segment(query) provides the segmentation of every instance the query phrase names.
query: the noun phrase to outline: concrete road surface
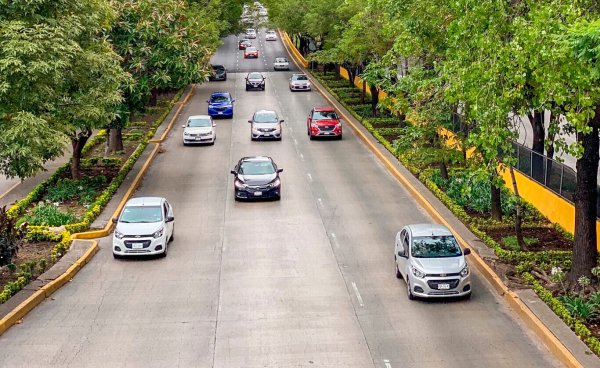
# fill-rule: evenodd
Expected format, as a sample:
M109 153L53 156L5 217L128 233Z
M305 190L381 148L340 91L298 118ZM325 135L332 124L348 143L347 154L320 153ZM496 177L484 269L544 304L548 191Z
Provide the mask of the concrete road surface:
M309 141L306 132L306 117L311 107L326 104L318 92L291 93L286 86L291 72L272 72L272 60L285 53L281 41L265 42L262 30L257 41L262 56L257 60L243 60L234 36L225 39L213 62L227 65L229 80L200 85L136 194L137 196L166 196L174 206L176 234L166 259L112 259L109 237L100 241L101 252L73 280L0 337L0 367L353 367L411 368L472 367L546 368L560 366L519 322L481 276L474 271L474 293L470 301L408 301L404 282L394 277L393 242L396 232L406 223L429 222L430 218L346 127L343 141ZM234 202L231 170L239 158L248 155L269 155L282 169L282 201L260 202ZM206 100L211 91L231 91L236 99L234 119L217 121L217 138L215 146L183 147L181 139L183 121L187 115L206 113ZM251 142L248 120L255 109L276 109L285 120L282 142ZM267 76L266 92L244 90L244 73L255 70L264 71Z

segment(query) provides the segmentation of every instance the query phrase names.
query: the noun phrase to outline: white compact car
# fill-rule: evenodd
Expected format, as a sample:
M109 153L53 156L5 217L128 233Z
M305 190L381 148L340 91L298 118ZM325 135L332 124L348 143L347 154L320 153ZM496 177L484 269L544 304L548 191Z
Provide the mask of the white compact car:
M311 84L309 79L307 75L302 73L295 73L290 77L289 82L289 89L292 91L310 91L311 89Z
M251 28L247 29L246 29L245 33L245 37L249 39L256 39L257 35L256 30Z
M265 35L265 40L268 41L275 41L277 40L277 36L275 31L267 31Z
M289 70L289 61L285 58L281 57L277 57L275 60L273 66L275 71L276 70Z
M144 255L157 255L166 256L168 249L168 243L174 239L174 216L172 207L165 198L159 197L141 197L130 199L125 205L119 217L112 219L116 226L113 236L113 254L114 258L119 258L123 256Z
M470 297L471 291L470 269L464 257L472 252L467 248L462 250L452 233L444 226L436 224L414 224L405 226L396 236L395 245L396 278L403 278L406 282L408 298L412 300L416 297L428 298L441 297Z
M193 116L190 116L186 124L182 126L184 128L183 135L183 145L194 144L202 144L206 143L210 144L214 144L216 137L216 132L215 128L216 126L210 115L197 115Z

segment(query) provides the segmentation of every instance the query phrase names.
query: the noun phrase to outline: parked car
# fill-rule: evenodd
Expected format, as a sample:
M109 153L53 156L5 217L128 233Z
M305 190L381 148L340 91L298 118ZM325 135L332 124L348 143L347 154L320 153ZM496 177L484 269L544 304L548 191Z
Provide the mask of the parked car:
M255 29L249 28L247 30L246 28L245 34L246 38L251 39L255 39L257 37L257 33Z
M310 91L311 89L311 84L309 79L307 75L302 73L295 73L290 77L289 82L289 89L292 91Z
M250 58L258 58L259 56L259 52L257 48L252 46L248 47L247 46L245 50L244 51L244 57L245 59Z
M234 176L234 196L235 200L246 199L262 199L270 198L278 200L281 198L281 181L279 175L283 170L279 168L270 157L260 156L254 156L250 157L242 157L231 172Z
M465 258L471 251L467 248L463 251L453 235L445 226L436 224L415 224L406 226L396 235L395 244L396 277L406 280L408 298L412 300L416 297L430 298L441 297L470 297L471 293L470 270Z
M252 73L248 73L245 79L246 81L246 91L253 89L265 90L265 80L266 78L259 72L250 72Z
M231 96L229 92L215 92L211 94L209 101L207 99L208 107L208 114L212 117L225 117L232 118L234 113L234 109L233 104L235 101Z
M333 107L327 106L322 107L314 107L310 112L307 119L307 133L312 141L316 137L334 137L338 139L342 139L342 126L341 121Z
M166 257L168 250L168 243L174 239L174 216L172 207L165 198L159 197L140 197L130 199L123 208L118 218L113 218L113 222L116 226L113 236L113 254L114 258L120 258L121 256L142 255L153 255L158 254Z
M277 35L275 31L274 30L270 30L266 32L265 36L265 40L268 41L276 41L277 39Z
M282 57L277 57L275 60L273 66L275 71L276 70L289 70L289 62L286 58Z
M181 126L184 128L183 135L183 145L194 144L198 144L207 143L214 144L216 137L216 132L215 128L216 126L210 115L195 115L189 117L185 125Z
M212 65L212 72L210 76L209 77L209 81L225 81L227 80L227 76L226 69L223 65Z
M244 50L248 47L250 47L252 46L252 42L248 39L241 39L238 46L239 50Z
M276 112L269 110L259 110L254 113L252 119L247 121L251 124L251 140L255 140L263 138L282 140L282 124L285 120L280 120Z

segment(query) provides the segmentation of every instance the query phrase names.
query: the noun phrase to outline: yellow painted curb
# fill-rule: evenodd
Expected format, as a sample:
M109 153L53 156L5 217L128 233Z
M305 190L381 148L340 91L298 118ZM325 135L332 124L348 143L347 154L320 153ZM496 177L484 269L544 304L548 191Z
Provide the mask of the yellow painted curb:
M557 359L570 368L579 368L583 367L572 354L520 299L517 294L511 291L477 253L472 252L472 259L481 273L494 288L508 303L515 312L526 324L544 343L549 350ZM401 183L413 196L422 207L435 219L450 229L454 234L461 245L465 247L470 246L453 228L426 198L410 183L373 143L352 121L344 112L338 109L338 111L361 140L377 157L394 177L398 179ZM298 68L303 69L297 61L293 52L289 48L294 46L283 36L284 45ZM318 85L313 84L324 98L334 106L337 101L332 100Z
M17 323L28 313L48 297L72 279L83 266L88 263L99 250L98 242L92 239L107 236L112 230L113 224L110 220L104 229L72 234L70 240L76 240L92 241L92 246L61 275L54 280L43 286L4 317L0 321L0 336L12 326ZM195 86L194 84L176 111L161 138L157 140L148 141L156 144L154 148L138 173L114 212L112 217L118 216L123 206L139 185L148 168L158 153L160 148L160 144L165 140L171 130L183 107L195 92Z

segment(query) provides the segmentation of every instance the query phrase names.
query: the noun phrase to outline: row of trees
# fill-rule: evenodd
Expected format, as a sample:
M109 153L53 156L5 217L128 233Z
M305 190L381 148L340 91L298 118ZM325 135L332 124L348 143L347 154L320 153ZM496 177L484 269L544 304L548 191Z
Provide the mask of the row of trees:
M156 103L158 92L182 88L192 83L204 81L209 71L209 59L219 45L219 37L237 27L244 0L0 0L0 173L12 177L27 178L42 170L44 163L62 154L69 141L73 149L72 164L72 177L80 177L80 153L95 128L109 128L108 152L122 149L121 130L126 126L131 113Z
M600 3L595 0L458 0L450 2L443 0L278 0L268 1L273 22L288 32L308 34L323 41L323 49L310 56L312 60L346 66L352 73L366 65L362 76L372 88L381 87L395 97L384 103L418 128L435 133L440 127L449 128L457 117L462 123L462 133L458 135L463 147L475 147L479 154L471 158L475 172L490 178L492 187L493 217L501 217L499 188L501 184L497 170L498 164L513 165L509 140L519 137L514 116L527 116L533 128L533 150L551 157L557 152L566 152L577 157L577 186L574 198L576 211L573 267L568 278L574 285L580 276L591 276L591 270L597 263L596 236L596 208L600 112ZM570 144L562 138L567 133L575 133L577 141ZM449 164L440 155L441 165ZM373 107L378 102L374 96Z

